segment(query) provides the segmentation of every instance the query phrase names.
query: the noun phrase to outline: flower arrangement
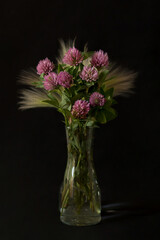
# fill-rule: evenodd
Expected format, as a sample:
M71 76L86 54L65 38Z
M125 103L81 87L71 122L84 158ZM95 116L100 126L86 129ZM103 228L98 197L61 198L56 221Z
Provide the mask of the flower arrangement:
M92 161L91 140L92 135L89 129L96 127L100 124L104 124L111 120L115 119L117 115L116 111L113 107L117 102L114 98L119 95L126 95L132 92L134 80L136 76L134 72L117 67L111 63L107 53L102 50L89 52L86 46L82 52L77 49L74 42L67 44L61 41L60 55L57 59L57 64L47 58L39 61L36 70L28 71L23 73L20 78L21 83L28 85L31 89L23 89L21 93L20 109L26 109L38 107L51 107L56 108L59 112L63 114L65 122L67 138L68 158L68 162L61 191L61 198L60 209L62 221L68 224L75 225L84 225L93 224L99 221L100 207L100 194ZM70 220L66 220L66 216L72 216ZM88 218L83 219L87 214Z
M33 71L23 72L20 79L23 84L31 85L31 89L24 89L21 93L20 109L25 109L37 107L53 107L63 114L65 119L65 124L86 124L86 126L93 126L100 123L104 124L113 119L117 116L117 113L113 107L113 105L117 103L114 97L132 92L133 86L133 82L136 76L136 73L117 67L110 63L109 60L108 54L101 50L93 52L88 52L86 46L83 52L81 52L74 46L74 42L72 45L68 46L61 42L61 51L60 56L57 60L57 64L55 64L47 58L40 60L37 66L37 72Z

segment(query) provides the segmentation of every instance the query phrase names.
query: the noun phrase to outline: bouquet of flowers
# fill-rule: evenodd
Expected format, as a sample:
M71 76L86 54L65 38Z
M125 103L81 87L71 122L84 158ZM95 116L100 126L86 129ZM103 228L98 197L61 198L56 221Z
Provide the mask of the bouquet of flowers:
M75 48L74 43L72 47L70 47L61 42L61 49L60 56L57 60L57 64L55 64L47 58L38 62L37 69L37 74L34 70L29 72L24 71L20 79L21 83L26 84L31 86L31 89L26 89L22 90L20 105L20 109L25 109L37 107L53 107L63 114L65 119L65 124L81 124L81 122L85 123L87 126L91 126L97 123L101 123L103 124L115 118L117 114L115 110L112 106L117 103L114 98L119 95L125 95L128 93L132 92L133 82L136 76L136 73L116 67L109 62L108 54L101 50L93 52L88 52L86 45L83 52L81 52Z
M117 112L113 107L117 102L114 98L119 95L125 95L132 92L134 79L137 75L133 72L128 70L124 70L120 67L116 67L110 61L107 53L102 50L96 51L88 51L86 45L82 52L77 49L74 42L66 44L61 40L61 47L59 56L55 64L47 58L40 60L35 70L23 72L20 79L22 83L31 87L21 91L20 109L25 109L39 107L51 107L56 108L59 112L63 114L65 122L67 136L68 158L68 162L64 178L64 182L61 189L61 197L60 210L62 215L66 213L72 215L72 225L75 218L79 225L87 224L82 218L86 213L86 208L92 210L91 216L98 216L100 212L100 195L94 169L92 164L91 137L89 129L96 127L100 124L104 124L113 119L117 116ZM95 220L85 220L90 223L94 223ZM79 214L81 220L77 220L76 215ZM68 223L68 220L62 219L64 222ZM89 212L87 216L90 216Z

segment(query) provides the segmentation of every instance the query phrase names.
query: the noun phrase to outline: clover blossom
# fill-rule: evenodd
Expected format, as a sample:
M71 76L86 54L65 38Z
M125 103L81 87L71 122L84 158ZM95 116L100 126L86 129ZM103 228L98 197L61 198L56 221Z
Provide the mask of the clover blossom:
M84 80L88 82L96 81L98 78L98 71L94 66L92 67L88 66L84 66L82 71L79 76L83 79L81 80Z
M52 71L55 67L54 63L52 62L47 58L43 59L45 60L40 60L37 66L37 74L41 75L42 73L47 74Z
M73 76L69 74L69 73L65 71L61 71L58 75L57 80L59 85L60 85L66 88L70 88L73 81Z
M86 118L86 116L88 113L90 109L90 103L88 101L84 100L77 100L76 102L75 100L74 106L73 104L72 110L71 112L74 117L77 118L82 119Z
M91 64L96 67L103 67L103 66L107 67L109 63L108 56L108 55L106 52L105 54L103 50L98 50L100 51L96 51L93 55L91 60Z
M58 84L57 78L57 74L53 72L50 72L48 75L44 76L45 81L44 82L44 88L49 91L54 89Z
M72 66L76 66L77 65L83 61L83 57L80 52L79 50L74 47L72 48L70 48L65 54L63 58L63 63L68 64Z
M96 106L103 106L105 104L106 100L104 96L104 95L101 94L97 92L95 92L91 94L89 101L92 107L93 105L93 107Z

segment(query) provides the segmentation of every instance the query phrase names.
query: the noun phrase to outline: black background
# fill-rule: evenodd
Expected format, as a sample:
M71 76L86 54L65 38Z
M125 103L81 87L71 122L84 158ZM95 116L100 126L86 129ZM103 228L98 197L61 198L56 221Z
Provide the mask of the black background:
M67 158L65 132L62 115L52 109L36 109L19 112L17 103L19 95L18 91L23 87L16 83L21 70L36 66L39 60L47 57L54 61L58 53L59 43L57 39L61 38L65 40L72 39L77 36L76 47L83 51L84 43L88 42L89 50L97 50L102 49L107 52L111 60L122 66L138 72L138 76L135 83L135 94L127 98L117 97L118 104L116 108L119 114L118 118L96 130L94 145L94 160L99 183L102 194L102 201L106 203L129 202L149 202L153 205L160 202L160 179L159 175L160 167L158 152L159 142L159 62L158 45L159 15L157 2L149 0L129 1L76 1L72 2L66 1L38 1L25 0L21 1L4 1L1 5L1 54L2 59L1 68L1 83L0 87L1 117L0 173L2 186L1 190L1 227L0 232L2 240L23 239L80 239L84 238L95 239L125 239L129 240L136 239L159 239L160 235L159 228L160 218L158 214L147 216L141 216L125 219L105 220L96 226L79 228L66 226L59 221L58 202L59 187L62 182Z

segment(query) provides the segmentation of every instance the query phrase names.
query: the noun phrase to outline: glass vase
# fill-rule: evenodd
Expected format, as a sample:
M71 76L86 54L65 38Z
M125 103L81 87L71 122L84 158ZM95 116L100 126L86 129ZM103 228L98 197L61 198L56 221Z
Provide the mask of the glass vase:
M66 136L67 142L68 158L63 181L60 190L59 208L60 210L60 220L64 223L69 225L82 226L92 225L96 224L101 221L101 198L100 189L98 184L93 161L93 134L94 128L90 127L79 126L75 128L71 126L66 127Z

